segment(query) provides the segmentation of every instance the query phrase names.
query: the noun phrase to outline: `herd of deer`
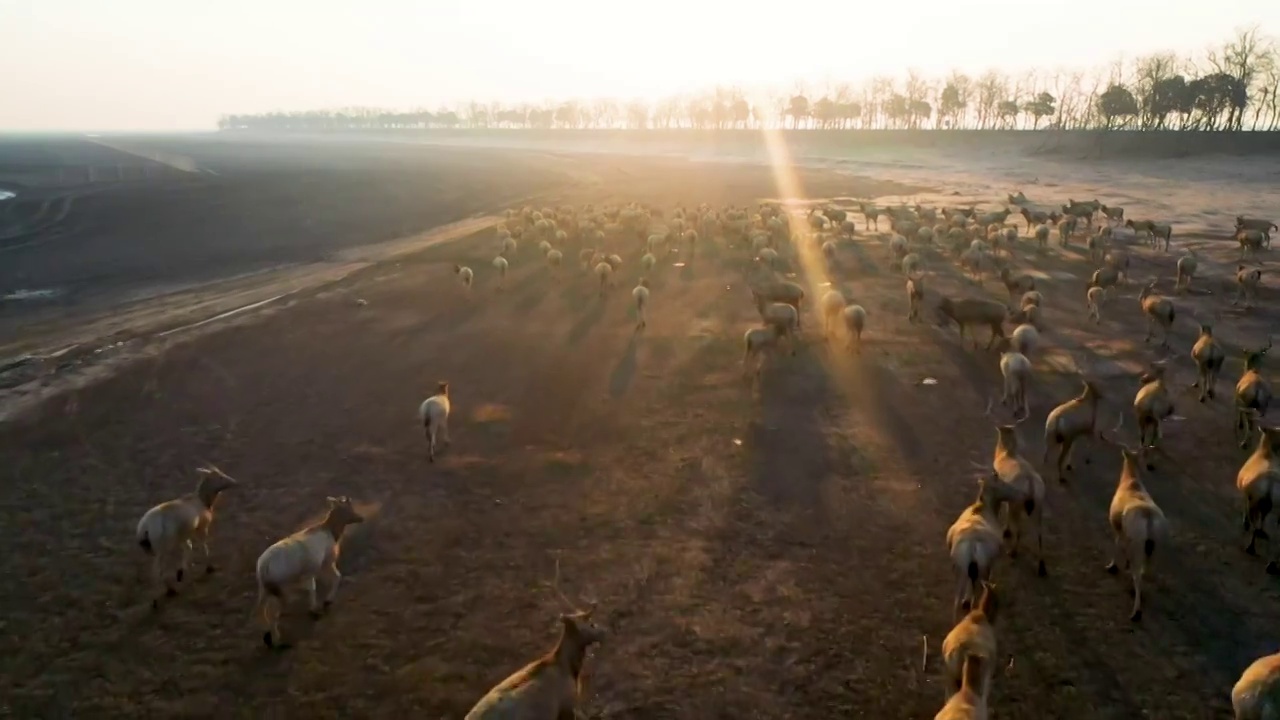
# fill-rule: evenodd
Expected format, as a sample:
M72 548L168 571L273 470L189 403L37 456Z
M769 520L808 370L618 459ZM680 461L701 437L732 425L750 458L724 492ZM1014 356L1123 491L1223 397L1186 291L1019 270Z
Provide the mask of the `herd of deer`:
M1004 391L1000 403L1013 406L1011 418L996 418L993 397L983 413L996 424L996 443L990 463L979 463L976 499L949 528L946 540L955 575L954 626L941 647L948 685L946 704L936 717L945 720L985 718L996 662L998 597L993 578L999 556L1015 556L1026 534L1041 574L1047 573L1043 551L1045 480L1025 453L1017 431L1028 416L1028 381L1043 322L1041 289L1032 275L1015 273L1009 263L1020 240L1017 228L1005 226L1012 210L980 213L975 208L878 207L865 202L858 206L870 231L885 215L890 219L889 250L906 279L910 323L920 322L927 293L925 265L944 242L973 280L981 284L988 272L1001 279L1012 305L983 297L939 297L934 310L938 325L987 326L992 334L987 347L999 346ZM857 227L848 210L830 207L794 215L779 205L663 210L635 203L625 206L512 210L499 229L499 288L522 240L533 239L551 268L558 269L567 245L578 244L582 270L598 275L603 293L623 266L622 257L598 250L608 242L639 240L642 273L653 271L655 259L685 242L690 258L699 242L723 240L729 247L749 247L752 263L765 276L748 279L761 325L746 332L744 364L786 337L796 343L806 291L779 271L779 265L799 256L821 257L833 270L840 241L853 241ZM1173 392L1167 360L1150 363L1132 403L1138 437L1129 444L1120 439L1125 414L1110 428L1101 422L1100 409L1109 392L1078 357L1081 391L1050 411L1044 424L1045 468L1053 455L1057 479L1066 484L1073 471L1071 452L1081 440L1094 439L1117 448L1123 464L1108 513L1116 549L1107 571L1129 573L1133 598L1130 617L1137 622L1143 614L1143 580L1155 552L1168 540L1168 523L1143 481L1161 449L1162 424L1173 415ZM553 588L567 606L560 618L560 639L553 649L492 688L466 716L467 720L561 720L577 717L582 673L587 650L606 636L592 620L593 603L577 606L560 593L558 561ZM1244 372L1233 393L1236 439L1241 448L1254 448L1237 475L1250 554L1280 502L1280 430L1262 426L1273 392L1260 367L1272 344L1244 352ZM330 498L326 519L269 547L258 561L258 578L268 646L278 645L278 621L282 584L300 582L309 588L313 612L319 612L315 577L327 573L331 582L324 606L332 601L340 576L335 567L345 526L363 521L347 498ZM1082 221L1090 230L1099 212L1106 220L1087 240L1091 258L1104 263L1091 277L1086 300L1096 323L1108 290L1128 280L1129 256L1116 244L1121 223L1168 248L1173 229L1163 223L1124 220L1124 210L1093 202L1061 205L1061 212L1034 209L1021 194L1007 197L1026 221L1028 234L1043 250L1056 223L1060 245L1068 246ZM237 483L215 468L206 468L196 492L153 508L138 525L138 542L154 557L156 578L171 595L174 564L180 582L193 541L201 543L208 558L208 533L217 496ZM1231 693L1237 720L1280 718L1280 656L1258 659ZM1209 321L1202 321L1191 354L1201 402L1213 399L1226 354ZM834 288L818 301L829 337L837 315L856 349L868 319L865 309ZM1150 343L1159 327L1164 349L1177 311L1174 301L1157 291L1154 279L1137 295ZM418 412L434 459L438 440L448 445L449 386L443 382ZM1236 240L1253 254L1267 248L1274 222L1237 218ZM1240 266L1238 299L1254 302L1261 274ZM643 275L633 296L642 330L651 287ZM1195 262L1179 263L1178 290L1185 290L1196 271ZM457 265L453 269L469 291L475 273ZM1280 542L1266 571L1280 574ZM1018 327L1006 338L1003 325L1012 320Z
M907 278L911 320L918 319L923 285L918 261L909 263L912 231L925 244L945 232L953 242L953 253L979 284L987 267L995 267L1017 311L986 298L940 298L936 308L941 323L964 325L986 325L992 330L989 346L1002 341L1000 369L1005 385L1001 402L1014 404L1013 418L995 419L990 399L984 414L996 423L996 442L991 463L973 463L979 472L977 497L948 530L947 545L956 575L955 610L959 620L942 645L949 697L938 719L985 718L996 659L997 591L991 579L997 558L1006 551L1014 557L1028 529L1040 576L1046 574L1042 543L1045 482L1019 441L1018 427L1027 417L1026 390L1042 298L1031 275L1015 275L998 256L1003 249L1011 258L1018 231L1004 226L1011 209L980 215L973 209L941 211L946 223L929 229L925 208L878 208L860 205L870 224L881 215L890 215L894 233L889 246ZM1162 423L1174 415L1174 396L1167 360L1153 361L1139 377L1140 387L1131 403L1138 437L1128 444L1117 436L1126 423L1123 411L1111 429L1100 424L1100 405L1109 392L1077 356L1082 390L1049 412L1044 426L1044 466L1056 452L1056 472L1061 483L1068 481L1071 449L1083 438L1096 439L1117 449L1123 463L1108 512L1116 550L1106 571L1129 573L1133 600L1130 618L1139 622L1143 612L1143 579L1158 548L1168 541L1169 527L1164 514L1143 482L1161 448ZM1280 430L1261 425L1272 398L1271 384L1261 373L1261 364L1271 347L1270 338L1264 347L1244 350L1244 370L1234 392L1235 432L1239 447L1253 449L1236 475L1243 502L1242 526L1248 537L1246 551L1256 555L1256 540L1269 537L1263 527L1280 497ZM1034 210L1021 193L1006 197L1026 219L1028 230L1043 249L1049 236L1047 223L1058 223L1060 245L1067 246L1082 220L1091 228L1096 212L1106 221L1087 241L1090 258L1105 263L1090 278L1086 299L1091 320L1101 322L1100 309L1106 292L1128 278L1129 255L1113 245L1119 225L1147 234L1152 246L1168 249L1173 228L1153 221L1124 221L1124 210L1095 202L1061 205L1062 213ZM1236 720L1280 717L1280 657L1280 653L1255 661L1231 691ZM1201 403L1213 398L1226 355L1209 321L1199 320L1199 334L1190 353ZM1161 330L1160 347L1167 349L1177 309L1172 299L1158 292L1154 277L1138 294L1138 305L1147 322L1146 343ZM1273 221L1236 217L1235 237L1243 255L1268 249ZM1237 267L1235 303L1253 304L1262 272L1242 265ZM1177 290L1186 291L1197 267L1193 253L1179 260ZM1266 567L1269 574L1280 574L1279 543ZM1023 324L1006 340L1003 324L1010 320Z

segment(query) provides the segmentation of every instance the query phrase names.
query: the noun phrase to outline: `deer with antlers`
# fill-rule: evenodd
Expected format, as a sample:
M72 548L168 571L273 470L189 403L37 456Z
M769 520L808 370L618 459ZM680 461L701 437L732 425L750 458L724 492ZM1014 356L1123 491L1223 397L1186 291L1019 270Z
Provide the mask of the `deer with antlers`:
M1082 437L1096 437L1098 426L1098 410L1103 394L1100 384L1089 377L1088 366L1081 357L1075 356L1076 371L1083 385L1081 393L1075 397L1060 404L1051 411L1045 421L1044 438L1045 449L1042 464L1047 465L1054 450L1059 449L1056 460L1056 470L1060 483L1067 482L1067 474L1074 470L1069 457L1075 444Z
M1261 373L1262 363L1272 345L1272 338L1268 337L1267 345L1257 350L1245 350L1244 355L1245 371L1235 388L1236 426L1236 433L1240 448L1247 448L1249 440L1260 427L1259 421L1267 414L1272 396L1270 383Z
M588 648L605 640L605 632L592 621L591 617L596 605L594 601L577 606L562 593L559 586L559 562L557 558L552 589L567 610L558 617L561 629L559 642L550 651L511 675L487 692L466 715L464 720L570 720L577 717L582 687L582 672Z
M991 418L998 433L991 465L970 461L975 468L991 473L991 490L994 501L1004 506L1006 513L1004 536L1011 539L1010 556L1015 558L1021 539L1024 525L1029 523L1034 532L1038 574L1042 576L1047 574L1043 553L1043 513L1045 497L1045 486L1042 478L1029 461L1020 455L1017 427L1025 419L1025 415L1009 423L1003 423L992 414L993 400L989 398L984 416Z

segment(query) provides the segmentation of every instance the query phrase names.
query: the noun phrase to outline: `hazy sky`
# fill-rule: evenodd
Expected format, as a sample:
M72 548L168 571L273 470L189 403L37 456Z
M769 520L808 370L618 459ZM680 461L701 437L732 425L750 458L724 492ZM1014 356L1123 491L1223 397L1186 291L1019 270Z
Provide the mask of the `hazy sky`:
M528 101L570 97L647 98L722 85L789 87L798 77L816 85L914 69L941 75L954 66L966 71L1090 66L1160 50L1195 51L1228 38L1236 27L1256 24L1267 34L1280 34L1280 3L1275 0L951 0L909 0L876 4L846 0L788 0L753 6L737 0L649 0L640 4L595 0L229 0L0 0L0 129L206 129L223 113L363 105L398 108L435 107L465 99Z

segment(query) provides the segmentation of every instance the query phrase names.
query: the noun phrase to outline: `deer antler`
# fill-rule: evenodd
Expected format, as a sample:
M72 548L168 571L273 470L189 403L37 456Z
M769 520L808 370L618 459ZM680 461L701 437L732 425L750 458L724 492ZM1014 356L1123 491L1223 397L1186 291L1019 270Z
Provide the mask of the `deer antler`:
M1114 445L1123 447L1125 445L1115 436L1123 429L1124 421L1124 414L1122 411L1118 413L1117 423L1115 427L1109 430L1098 431L1098 437L1103 441Z
M207 475L214 475L222 477L233 482L237 482L236 480L219 469L216 465L210 463L206 466L202 466L195 469L195 472Z
M558 555L555 560L553 581L550 585L550 588L570 612L575 612L581 609L563 593L560 587L560 564ZM589 607L594 608L594 603L588 603Z

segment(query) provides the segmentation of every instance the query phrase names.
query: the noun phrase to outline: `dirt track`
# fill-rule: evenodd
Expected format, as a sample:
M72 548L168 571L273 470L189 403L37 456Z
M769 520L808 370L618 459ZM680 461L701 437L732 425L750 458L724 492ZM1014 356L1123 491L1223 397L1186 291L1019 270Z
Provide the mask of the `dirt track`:
M930 718L942 702L936 654L950 623L951 579L943 541L946 529L975 493L970 460L989 458L994 432L980 411L997 378L994 356L960 345L953 333L906 323L905 296L882 241L864 236L842 254L842 274L873 317L863 358L825 349L813 320L797 356L776 359L756 393L740 377L741 334L755 315L742 282L745 253L710 243L689 266L656 272L649 328L633 335L627 296L636 276L637 248L619 247L627 263L619 289L603 302L574 270L554 281L525 247L503 292L493 286L491 237L483 234L364 271L258 318L182 343L93 387L44 405L38 416L0 428L0 511L10 532L0 572L15 588L0 598L0 705L19 717L110 716L460 717L487 688L553 642L557 603L546 587L559 554L566 593L596 597L613 637L588 661L588 711L610 717ZM1225 400L1203 409L1187 394L1165 434L1175 462L1162 462L1149 487L1173 523L1175 545L1156 561L1143 625L1130 624L1124 584L1101 571L1112 549L1104 514L1119 466L1112 450L1082 447L1093 460L1065 490L1048 474L1048 579L1038 579L1026 554L996 571L1007 601L998 632L1011 660L991 692L995 718L1207 718L1228 714L1227 692L1248 661L1275 649L1278 595L1274 580L1238 548L1234 475L1243 456L1232 448ZM313 519L330 494L350 494L371 516L346 542L343 586L332 614L313 624L295 601L284 627L299 643L285 654L266 653L251 622L254 559L271 541ZM150 615L132 528L146 507L189 489L194 465L213 461L245 483L221 505L214 550L226 571L194 582L157 616ZM750 202L776 194L768 169L599 158L561 161L581 184L548 201ZM1078 329L1083 282L1045 275L1051 328L1025 436L1038 459L1045 412L1077 390L1060 349L1112 356L1115 368L1147 353L1120 337L1139 328L1132 286L1111 302L1102 329ZM452 449L430 466L413 410L437 378L451 380L455 405ZM906 187L804 172L808 197L901 195ZM1229 319L1228 343L1260 337L1276 318L1262 310ZM1078 249L1024 262L1036 270L1086 272ZM468 300L451 281L454 261L477 268L478 283ZM1127 406L1137 382L1117 375L1113 408ZM962 288L940 260L935 292ZM1240 374L1234 346L1219 397ZM1185 354L1192 326L1181 324L1173 347ZM1173 260L1152 256L1153 267L1167 273ZM921 671L922 635L932 657ZM1204 436L1217 448L1190 450Z

